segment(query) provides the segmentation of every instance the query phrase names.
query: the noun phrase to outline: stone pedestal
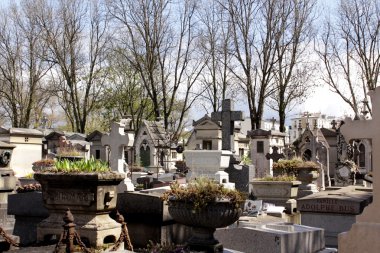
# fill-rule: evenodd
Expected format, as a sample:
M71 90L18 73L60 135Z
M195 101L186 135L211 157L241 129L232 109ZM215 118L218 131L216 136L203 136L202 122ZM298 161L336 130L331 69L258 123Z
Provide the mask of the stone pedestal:
M34 178L41 183L44 205L48 210L50 216L37 225L37 241L44 241L55 238L58 239L63 229L62 227L63 223L62 218L68 207L74 216L76 228L83 241L93 247L97 248L101 247L106 243L111 243L116 242L121 232L121 226L109 216L110 211L115 210L117 194L116 187L124 178L123 174L113 172L111 173L80 173L76 174L52 173L35 173Z
M372 200L372 193L369 189L359 188L352 186L349 187L328 189L325 191L314 194L297 200L298 209L301 213L301 224L306 226L319 227L325 229L326 246L337 247L338 243L337 237L339 233L348 231L355 222L356 215L359 215L363 210Z
M0 225L6 234L10 235L13 233L14 225L14 218L12 215L8 215L7 211L8 207L8 203L7 202L8 198L8 194L12 193L15 189L16 185L16 178L12 169L9 168L13 149L16 147L0 141ZM7 244L4 239L0 235L0 248L2 248L2 244L5 243Z

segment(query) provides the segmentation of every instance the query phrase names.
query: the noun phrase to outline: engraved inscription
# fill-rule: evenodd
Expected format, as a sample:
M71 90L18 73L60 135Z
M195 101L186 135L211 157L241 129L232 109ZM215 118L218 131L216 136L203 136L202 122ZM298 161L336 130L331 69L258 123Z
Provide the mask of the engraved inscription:
M299 211L321 212L336 213L359 214L360 210L359 206L352 203L342 202L336 199L319 199L312 202L304 202L300 203Z
M58 190L50 190L47 195L46 200L47 204L71 204L84 205L88 206L95 200L95 196L94 193L89 192L77 191L69 190L71 191L56 189Z

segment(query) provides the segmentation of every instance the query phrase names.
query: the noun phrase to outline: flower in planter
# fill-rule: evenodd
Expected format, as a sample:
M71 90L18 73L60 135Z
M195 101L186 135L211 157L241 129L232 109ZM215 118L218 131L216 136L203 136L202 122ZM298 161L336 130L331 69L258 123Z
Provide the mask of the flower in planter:
M54 172L75 173L103 173L110 172L111 170L106 162L101 161L96 159L93 157L89 158L91 159L85 160L77 160L73 161L65 159L55 161L54 167L53 168L48 171L50 172Z
M319 171L320 167L317 163L310 161L303 161L301 158L297 157L290 160L280 160L277 162L273 163L273 171L275 175L281 175L290 176L292 175L297 177L298 176L300 171L303 170L315 171Z
M245 201L245 196L240 192L236 190L226 189L223 185L218 183L211 179L203 177L199 177L201 178L194 179L188 182L187 186L178 184L179 183L175 182L170 185L170 190L163 195L162 199L168 201L169 204L173 204L172 201L179 201L193 204L192 205L194 210L199 210L206 207L211 203L214 203L220 201L227 201L231 203L236 205L236 208L239 208L241 203Z

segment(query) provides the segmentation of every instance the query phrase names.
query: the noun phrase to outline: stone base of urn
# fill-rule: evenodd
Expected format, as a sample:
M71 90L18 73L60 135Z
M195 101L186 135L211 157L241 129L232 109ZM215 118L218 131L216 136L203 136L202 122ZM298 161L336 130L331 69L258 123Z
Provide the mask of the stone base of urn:
M76 230L84 243L89 247L99 248L108 243L114 243L119 238L121 231L121 225L111 218L108 214L116 208L117 186L124 178L123 174L112 172L114 173L84 173L78 174L44 173L37 173L33 176L41 183L44 204L49 212L49 217L38 224L37 231L37 241L58 240L63 230L63 218L65 211L69 208L73 215L76 226Z

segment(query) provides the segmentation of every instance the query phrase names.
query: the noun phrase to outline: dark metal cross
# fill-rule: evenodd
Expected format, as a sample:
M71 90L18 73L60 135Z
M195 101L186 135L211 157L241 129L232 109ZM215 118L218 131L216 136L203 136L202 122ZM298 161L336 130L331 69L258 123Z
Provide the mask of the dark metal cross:
M242 111L232 111L231 101L230 99L226 99L222 101L222 111L220 112L213 112L211 115L211 119L215 121L221 121L222 123L222 150L231 150L231 135L233 135L234 129L234 121L237 121L244 120Z
M267 153L265 157L267 158L267 160L271 159L275 162L276 162L280 159L286 158L284 154L280 154L278 151L279 148L277 146L273 146L272 149L273 150L271 154L269 153Z
M332 120L331 125L332 125L332 129L336 129L336 127L338 123L334 120Z

